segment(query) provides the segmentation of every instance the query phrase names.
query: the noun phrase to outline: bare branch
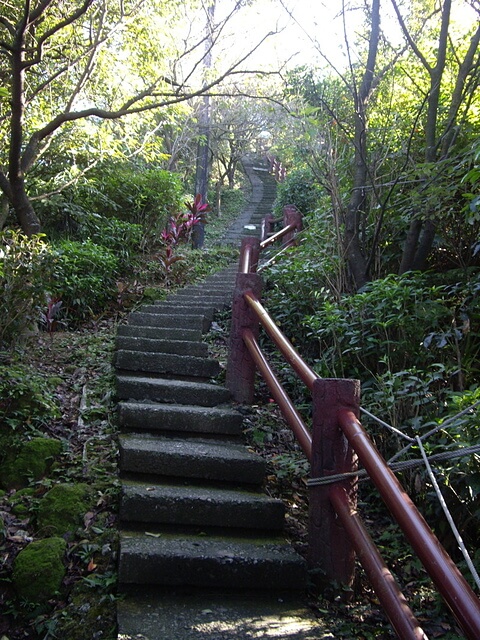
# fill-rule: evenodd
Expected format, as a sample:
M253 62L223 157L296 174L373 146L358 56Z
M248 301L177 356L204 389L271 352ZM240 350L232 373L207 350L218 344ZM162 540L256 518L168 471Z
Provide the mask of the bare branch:
M428 61L420 50L417 46L414 39L413 39L407 26L402 16L396 0L391 0L392 4L398 20L399 24L406 39L409 45L422 63L425 68L431 73L432 68Z
M24 62L24 68L28 68L39 63L42 59L43 45L49 39L56 33L73 23L86 13L94 1L95 0L84 0L83 5L77 9L64 19L60 21L42 35L37 44L36 49L36 57ZM32 24L41 16L34 17L37 13L35 10L29 17L29 23ZM54 0L44 0L46 7Z

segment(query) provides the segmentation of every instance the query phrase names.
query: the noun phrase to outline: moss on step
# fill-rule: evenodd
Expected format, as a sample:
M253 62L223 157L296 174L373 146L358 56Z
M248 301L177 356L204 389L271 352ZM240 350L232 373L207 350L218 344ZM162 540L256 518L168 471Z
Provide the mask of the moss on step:
M66 542L63 538L53 537L32 542L19 553L14 562L13 577L13 582L19 598L38 603L44 602L55 596L60 589L62 581L66 571L63 563L63 559L66 548Z
M19 448L9 451L0 468L0 486L8 489L25 487L31 479L38 480L46 474L54 461L55 457L59 455L62 449L62 443L58 440L50 438L38 437L21 444Z
M44 533L63 535L76 530L78 526L82 525L84 515L88 510L90 499L90 494L88 485L80 483L78 484L58 484L45 494L39 504L37 519L37 523L40 530Z

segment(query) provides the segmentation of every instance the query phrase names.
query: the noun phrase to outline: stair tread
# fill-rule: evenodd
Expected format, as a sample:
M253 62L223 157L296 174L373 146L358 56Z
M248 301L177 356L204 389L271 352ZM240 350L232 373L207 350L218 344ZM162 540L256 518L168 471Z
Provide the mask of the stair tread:
M199 341L177 340L172 340L151 338L140 336L117 336L116 341L117 350L137 351L174 354L179 355L186 355L200 357L208 357L208 345Z
M117 374L117 395L123 400L131 399L142 400L147 399L176 404L192 404L194 399L197 406L207 406L214 407L230 400L230 392L226 387L206 382L199 382L157 377L153 378L142 375L136 375Z
M202 327L195 328L163 327L150 326L137 324L126 324L124 325L120 325L117 330L117 336L132 336L158 339L187 340L201 340L202 334Z
M141 401L133 402L123 401L119 403L119 408L128 408L142 412L154 411L159 414L170 413L180 413L184 415L188 413L193 416L207 416L214 415L242 420L242 415L234 408L226 406L203 407L196 405L190 405L170 403L143 402Z
M151 640L196 640L203 635L214 640L251 640L255 638L266 638L274 640L318 640L333 637L322 621L314 616L300 597L282 592L250 592L242 594L208 590L206 594L195 591L155 589L129 594L127 599L117 601L120 638L135 638L141 634Z
M184 585L249 588L276 588L283 583L288 588L304 589L306 585L306 567L304 559L282 538L258 537L241 539L236 537L200 535L156 534L147 535L143 532L120 532L120 549L119 578L121 583Z
M284 505L282 501L269 497L262 493L236 488L191 485L185 482L176 484L153 484L125 480L122 484L120 515L122 521L145 522L164 524L244 529L283 530Z
M211 439L193 438L171 438L154 436L150 434L128 433L119 437L121 469L126 472L166 475L182 478L193 478L259 485L263 482L266 466L265 461L257 455L248 451L245 445Z
M211 378L216 376L221 371L220 366L217 360L212 358L177 354L148 352L138 350L118 349L115 355L115 365L117 369L125 370L174 374L203 378Z
M120 425L124 427L150 431L176 431L188 433L196 433L234 435L241 435L242 429L242 416L236 411L228 407L203 407L195 405L187 405L144 402L120 402L118 406Z

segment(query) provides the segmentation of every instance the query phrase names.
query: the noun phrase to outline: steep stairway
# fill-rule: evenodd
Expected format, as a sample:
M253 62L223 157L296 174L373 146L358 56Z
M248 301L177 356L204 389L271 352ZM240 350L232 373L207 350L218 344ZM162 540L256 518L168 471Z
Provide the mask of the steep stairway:
M261 225L263 217L272 211L272 207L276 197L276 182L274 177L268 172L268 163L257 159L244 158L242 165L251 185L251 195L248 204L242 213L232 224L227 230L220 242L222 244L239 246L242 235L254 235L259 237L261 233Z
M208 356L208 345L201 340L209 329L215 313L230 307L237 269L235 265L207 278L202 284L186 287L163 302L143 306L128 317L128 322L118 329L115 362L117 382L121 485L119 575L119 589L123 596L118 605L119 640L188 640L195 638L223 640L264 637L262 629L272 638L284 638L282 627L300 631L302 635L288 635L292 640L322 637L316 623L298 603L298 596L307 585L306 563L283 537L284 504L264 494L265 462L245 446L242 437L243 413L230 402L229 391L216 381L221 371L219 363ZM203 632L205 623L212 633Z

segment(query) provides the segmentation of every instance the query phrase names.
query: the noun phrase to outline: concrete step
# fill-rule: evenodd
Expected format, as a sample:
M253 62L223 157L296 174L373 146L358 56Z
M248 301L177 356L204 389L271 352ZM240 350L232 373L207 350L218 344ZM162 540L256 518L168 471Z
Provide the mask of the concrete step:
M146 400L160 402L204 406L212 407L226 403L230 400L230 392L225 387L207 383L161 378L152 378L145 376L138 376L118 375L116 381L117 397L122 400Z
M305 589L307 575L305 562L285 541L274 539L244 539L209 536L184 536L161 534L157 537L135 532L122 532L120 538L119 582L124 585L129 584L207 587L245 589L278 589L280 584L285 589Z
M198 357L208 357L208 344L197 341L188 341L157 339L133 336L117 336L116 341L116 350L140 351L154 353L165 353L181 355L186 355Z
M120 520L125 523L152 523L158 525L168 525L228 528L281 531L284 524L284 506L282 502L253 491L239 490L225 488L194 486L185 483L177 485L150 485L144 483L123 481L120 508Z
M231 291L236 279L236 276L231 278L226 281L224 280L220 281L220 280L212 282L206 282L199 285L188 285L185 287L178 290L180 292L186 292L193 293L200 292L209 294L214 295L228 295Z
M120 457L120 468L123 473L132 473L191 479L234 483L238 485L262 485L267 465L262 458L250 452L243 445L225 441L188 438L168 438L136 433L138 434L121 434L119 439Z
M168 340L198 341L202 339L202 328L194 328L158 327L135 325L126 325L119 325L117 331L117 336L131 336L148 338L153 339Z
M158 314L165 314L178 316L179 315L185 315L198 314L202 315L210 322L212 321L216 308L212 305L204 304L203 301L183 302L179 303L170 301L165 301L147 305L141 307L141 313Z
M155 432L161 433L166 431L237 436L242 433L243 416L234 409L217 407L200 407L193 405L184 405L138 402L121 402L118 406L118 418L120 426L132 430Z
M171 311L164 313L145 313L141 311L137 311L130 313L127 320L128 324L138 326L148 326L166 328L200 329L204 332L207 332L211 323L203 314L189 314L177 313L173 304Z
M201 591L189 589L155 588L139 590L135 584L135 593L129 594L127 599L119 599L117 603L119 634L119 640L147 639L152 640L226 640L250 640L262 638L266 640L322 640L335 638L330 629L307 608L301 594L278 591L282 586L277 584L277 590L264 592L254 591L241 594L223 589Z
M224 294L204 294L200 292L192 293L181 290L167 297L166 301L172 304L172 309L176 304L183 305L199 302L203 304L210 305L217 309L222 309L230 305L233 294L233 286L231 291L228 295Z
M205 379L213 378L219 374L221 369L219 364L215 359L164 353L154 353L131 350L120 349L115 353L114 363L116 368L122 370L156 373L160 373L166 375L175 375L187 377L195 377Z

